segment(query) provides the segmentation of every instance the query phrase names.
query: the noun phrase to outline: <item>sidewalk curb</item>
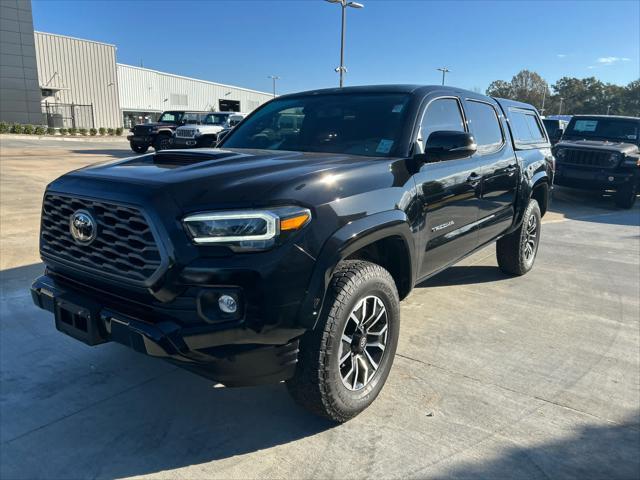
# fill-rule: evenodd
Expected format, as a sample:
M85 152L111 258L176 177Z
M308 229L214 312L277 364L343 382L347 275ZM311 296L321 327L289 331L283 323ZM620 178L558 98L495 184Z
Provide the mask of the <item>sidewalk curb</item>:
M0 134L0 139L21 139L44 140L49 140L73 142L84 142L88 141L99 142L107 142L120 141L127 142L126 136L74 136L44 135L40 135L6 134Z

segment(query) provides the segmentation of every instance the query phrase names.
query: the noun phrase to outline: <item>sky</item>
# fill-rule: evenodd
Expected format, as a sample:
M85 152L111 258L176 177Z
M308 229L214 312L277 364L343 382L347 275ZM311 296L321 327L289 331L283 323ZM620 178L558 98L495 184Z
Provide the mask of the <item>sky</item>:
M345 85L396 83L438 84L442 79L437 67L448 66L447 84L483 92L494 79L508 80L523 68L536 71L551 84L563 76L586 77L594 76L603 81L623 85L640 78L640 0L618 1L500 1L358 0L366 6L362 9L347 8L345 63L347 70ZM35 30L116 44L118 62L264 91L271 91L270 75L278 75L278 93L337 86L340 42L340 6L320 0L202 0L198 1L140 0L78 0L74 1L32 0Z

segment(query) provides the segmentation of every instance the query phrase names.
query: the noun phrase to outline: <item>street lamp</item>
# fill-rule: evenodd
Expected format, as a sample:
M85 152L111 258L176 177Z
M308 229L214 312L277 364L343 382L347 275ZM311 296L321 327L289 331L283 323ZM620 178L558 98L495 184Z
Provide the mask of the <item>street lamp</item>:
M560 100L559 105L559 111L558 115L561 115L562 113L562 111L563 99L564 101L563 97L560 97L559 100Z
M442 72L442 84L444 87L445 83L445 77L446 73L448 73L451 71L446 67L443 67L435 69Z
M347 7L355 8L359 9L364 8L363 4L357 2L344 0L324 0L330 3L340 4L342 8L342 18L341 39L340 62L340 66L334 70L339 73L340 79L339 85L342 89L343 85L343 76L346 71L346 67L344 65L344 52L345 34L346 12Z
M273 96L275 99L276 95L276 81L280 79L281 77L273 75L269 75L268 78L272 79L273 83Z

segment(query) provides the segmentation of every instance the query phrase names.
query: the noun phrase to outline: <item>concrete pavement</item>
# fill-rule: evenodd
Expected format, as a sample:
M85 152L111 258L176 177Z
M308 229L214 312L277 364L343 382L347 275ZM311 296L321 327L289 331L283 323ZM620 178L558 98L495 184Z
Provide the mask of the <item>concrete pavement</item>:
M521 278L509 278L498 271L492 246L416 288L402 306L401 340L392 372L379 398L364 414L336 428L296 407L282 385L237 389L215 388L208 381L115 344L91 348L55 331L52 316L33 307L28 292L29 283L42 269L37 256L38 220L43 187L57 175L84 164L130 155L121 145L30 145L3 142L0 146L1 241L0 362L0 478L285 478L639 478L640 467L640 205L629 211L615 210L610 200L574 191L558 190L551 212L544 219L542 243L534 271Z

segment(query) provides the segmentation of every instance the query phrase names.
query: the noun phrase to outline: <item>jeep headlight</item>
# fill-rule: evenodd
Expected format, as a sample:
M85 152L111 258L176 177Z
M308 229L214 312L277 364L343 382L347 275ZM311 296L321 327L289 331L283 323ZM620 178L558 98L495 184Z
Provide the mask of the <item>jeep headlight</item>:
M183 219L186 230L196 244L209 244L226 245L237 251L264 250L273 247L278 240L304 227L311 219L311 213L308 209L290 206L292 207L278 207L261 210L250 210L207 212L190 215Z

